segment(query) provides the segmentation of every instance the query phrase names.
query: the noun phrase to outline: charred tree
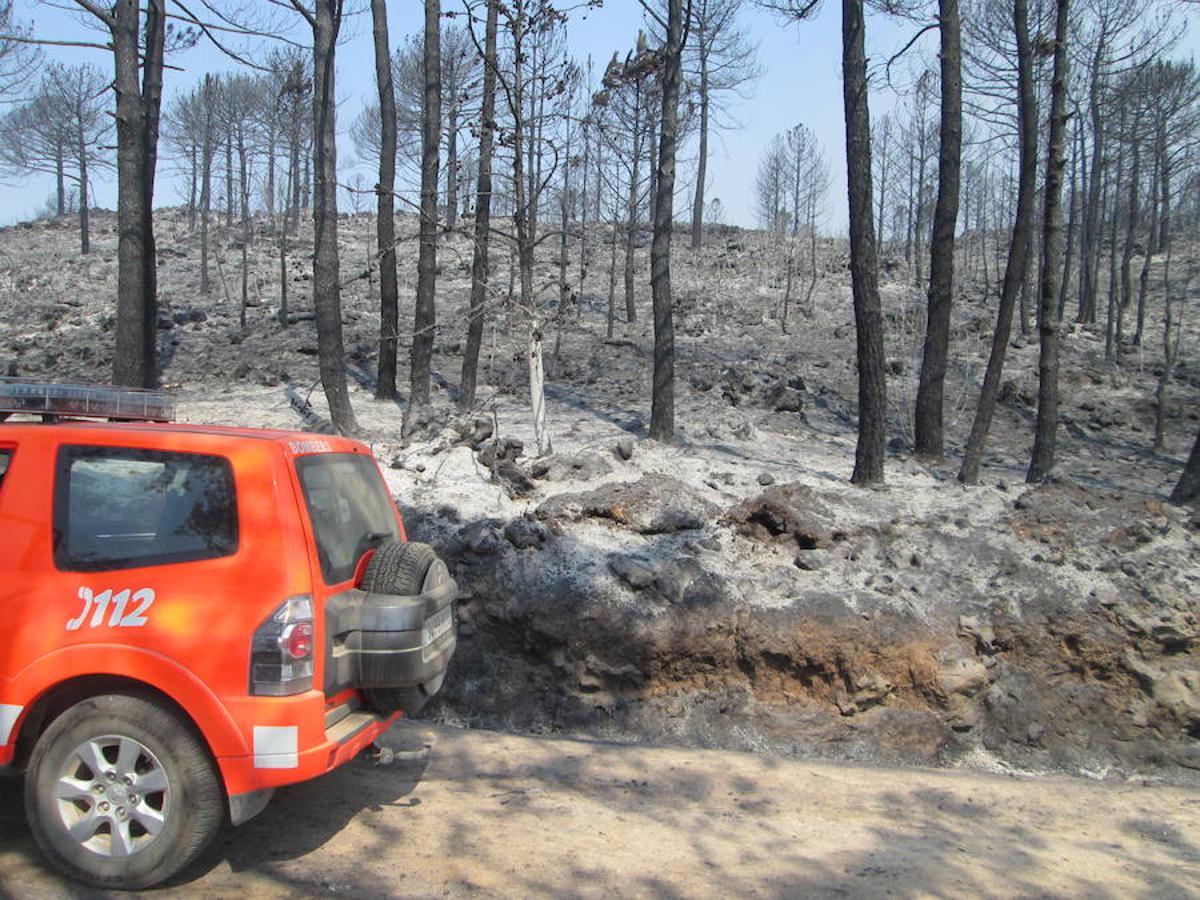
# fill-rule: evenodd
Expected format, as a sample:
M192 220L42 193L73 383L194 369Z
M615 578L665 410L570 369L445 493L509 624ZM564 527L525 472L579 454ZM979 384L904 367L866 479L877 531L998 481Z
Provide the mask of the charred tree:
M1057 0L1053 71L1051 93L1049 144L1044 194L1043 250L1039 292L1039 391L1036 430L1031 462L1026 478L1030 484L1045 480L1053 468L1058 420L1059 323L1055 315L1061 259L1061 200L1063 173L1065 165L1064 148L1066 121L1066 86L1069 66L1067 49L1070 0Z
M859 392L859 419L855 466L850 480L860 485L882 482L884 476L886 390L884 367L883 329L872 206L870 124L863 0L842 0L843 88L845 116L851 259L850 263L855 314Z
M941 458L944 447L943 422L944 393L954 281L954 245L959 206L962 126L961 25L957 0L939 0L941 91L938 190L930 251L930 282L928 292L926 331L915 413L915 451L920 457Z
M1170 495L1170 502L1178 505L1193 504L1200 500L1200 434L1199 432L1179 481Z
M342 21L342 3L338 0L317 0L314 11L309 18L313 33L314 85L313 95L314 146L314 176L313 199L314 231L313 295L318 333L318 355L320 374L333 425L342 434L354 434L357 430L357 423L350 401L346 379L341 303L337 196L335 54Z
M485 29L483 91L480 125L477 192L468 332L464 354L459 402L460 410L468 410L475 405L479 354L481 347L489 284L489 237L492 200L492 166L495 120L498 14L499 0L487 0L487 15Z
M399 322L394 206L397 141L397 121L396 100L391 61L386 0L371 0L376 78L380 107L380 152L377 187L377 216L376 231L378 262L380 269L380 331L376 394L377 399L388 400L396 398L397 354Z
M977 410L958 477L961 482L977 484L981 459L993 416L1013 320L1014 309L1029 263L1030 237L1033 231L1036 184L1038 126L1033 68L1033 53L1029 37L1028 0L1013 0L1013 21L1018 57L1018 106L1020 149L1016 219L1013 227L992 344Z
M669 0L666 43L662 49L661 126L657 174L655 180L654 228L651 252L651 280L654 322L654 360L651 421L649 435L652 439L667 441L673 438L675 425L674 396L674 342L671 281L671 237L678 128L678 104L681 79L681 57L684 38L683 21L683 0Z
M441 120L440 7L440 0L424 0L424 91L422 125L421 191L417 284L411 356L411 408L429 404L432 354L435 336L436 316L435 298L437 255L439 152Z

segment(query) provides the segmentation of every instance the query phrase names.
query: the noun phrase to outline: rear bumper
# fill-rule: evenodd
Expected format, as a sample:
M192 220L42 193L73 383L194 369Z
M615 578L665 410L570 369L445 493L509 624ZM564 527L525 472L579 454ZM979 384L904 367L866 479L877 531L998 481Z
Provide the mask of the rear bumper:
M218 757L217 761L232 803L232 798L303 781L318 777L346 763L394 724L399 715L380 715L358 709L327 726L321 708L317 706L312 709L320 728L311 728L313 716L303 718L304 726L289 724L287 718L275 716L271 724L251 725L251 746L254 752L250 755Z

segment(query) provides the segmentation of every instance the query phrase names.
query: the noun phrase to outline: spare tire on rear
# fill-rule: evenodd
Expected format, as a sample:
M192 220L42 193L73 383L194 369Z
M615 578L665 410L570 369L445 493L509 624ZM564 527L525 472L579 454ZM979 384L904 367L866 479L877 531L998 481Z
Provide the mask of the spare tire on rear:
M429 545L415 542L403 543L397 541L382 544L367 563L359 588L370 593L412 596L427 593L451 578L446 565ZM362 690L367 704L378 712L385 714L400 711L406 716L416 715L441 687L444 675L424 684L400 688L374 688Z
M422 593L427 574L434 563L439 561L437 554L428 544L411 542L388 541L378 548L366 565L360 588L367 592L405 596L412 596Z

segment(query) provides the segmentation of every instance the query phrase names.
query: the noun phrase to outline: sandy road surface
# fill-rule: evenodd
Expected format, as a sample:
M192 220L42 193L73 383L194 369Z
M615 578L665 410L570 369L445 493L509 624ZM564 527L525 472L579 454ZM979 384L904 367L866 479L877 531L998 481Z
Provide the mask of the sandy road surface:
M240 829L227 831L203 864L162 894L224 897L333 893L352 896L506 895L759 896L1055 895L1128 897L1200 895L1200 792L1175 788L1104 784L1057 778L1023 779L960 771L901 770L771 759L736 753L653 749L412 726L397 727L387 741L400 752L390 767L359 761L318 781L280 792L262 816ZM0 896L70 896L76 889L46 873L28 834L18 781L0 781Z

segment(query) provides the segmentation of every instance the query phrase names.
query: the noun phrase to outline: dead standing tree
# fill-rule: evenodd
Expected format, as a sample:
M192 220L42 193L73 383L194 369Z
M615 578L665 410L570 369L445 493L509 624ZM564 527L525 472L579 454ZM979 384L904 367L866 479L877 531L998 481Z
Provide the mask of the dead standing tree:
M492 199L492 168L494 137L496 129L495 110L498 59L497 54L498 8L500 0L486 0L486 22L482 56L484 68L482 106L479 125L478 171L473 242L472 276L468 330L462 369L459 404L462 411L474 407L478 375L478 362L482 339L490 273L489 246Z
M395 399L396 394L398 327L398 285L396 260L394 204L397 145L396 100L390 49L386 0L371 0L376 77L380 108L380 149L378 174L376 239L380 274L380 331L376 397L383 400Z
M938 23L941 40L940 54L941 104L939 147L938 190L930 252L930 281L928 291L926 332L914 419L914 451L921 456L940 459L944 450L943 416L944 394L954 282L954 255L955 233L959 210L962 128L961 31L958 0L938 0Z
M92 17L109 36L109 44L92 46L112 52L114 63L113 89L116 96L118 199L118 268L113 382L122 386L153 387L157 382L156 352L157 324L157 275L152 213L165 53L167 45L167 0L145 0L144 12L139 0L121 0L108 4L84 0L75 0L75 6Z
M686 63L695 86L699 108L699 138L696 181L692 207L691 248L697 251L701 246L710 129L729 125L720 119L726 95L740 96L750 83L760 77L762 71L756 64L757 45L751 42L737 22L744 0L693 0L689 3L690 39Z
M977 484L980 464L995 408L1017 297L1029 266L1028 251L1033 230L1036 186L1037 118L1035 87L1033 77L1033 52L1029 31L1028 0L1012 0L1013 35L1015 39L1018 61L1017 101L1020 142L1017 207L1008 254L993 340L979 402L958 478L966 484Z
M1066 86L1068 75L1068 29L1070 0L1057 0L1050 113L1050 133L1044 192L1043 259L1039 290L1039 392L1035 438L1027 482L1036 483L1045 479L1053 469L1058 419L1058 323L1056 310L1062 248L1061 231L1061 201L1066 123Z
M1200 500L1200 434L1199 432L1180 478L1170 497L1170 502L1179 505L1194 503Z
M654 180L653 235L651 254L651 281L655 334L650 438L667 442L674 437L674 340L670 262L676 158L678 137L678 107L682 73L682 54L687 32L682 0L668 0L666 18L643 1L642 7L666 37L663 45L654 51L642 46L619 68L611 66L605 76L605 87L628 83L640 84L647 76L659 79L661 100L657 167Z
M312 34L313 82L313 207L314 225L313 296L318 334L318 359L320 374L333 426L342 434L354 434L358 427L347 387L342 323L338 228L336 136L336 93L335 89L336 47L344 16L344 0L315 0L311 3L290 0L290 6L307 22Z
M881 303L878 288L878 272L872 204L872 179L867 67L863 0L842 0L842 62L846 141L851 259L850 264L855 314L859 392L859 419L855 466L851 478L852 483L862 485L882 482L884 477L886 386L884 369L883 326ZM797 22L807 19L820 6L820 0L757 0L761 5Z
M437 260L439 149L441 126L440 0L424 0L424 85L422 121L421 191L416 295L411 353L410 382L410 401L405 413L405 432L416 424L418 411L430 402L431 365L436 323L435 293Z
M81 253L85 255L90 251L89 209L91 173L99 169L111 169L112 164L107 145L111 139L112 123L106 108L109 79L90 65L68 66L53 64L48 67L33 97L6 114L0 122L0 166L19 172L48 172L56 177L58 213L65 214L64 184L69 181L76 185L76 205L79 217Z
M530 52L531 46L553 46L560 38L555 36L565 27L566 14L548 0L516 0L509 4L498 4L498 38L503 38L495 68L497 96L502 108L497 114L496 151L509 154L508 191L496 195L511 197L512 231L490 226L491 235L508 241L516 259L517 302L528 323L529 339L526 353L535 439L539 456L553 452L546 421L545 386L542 345L542 312L534 282L534 253L539 243L558 234L551 230L535 236L536 211L560 164L560 150L553 129L556 102L564 93L575 65L564 55L553 59ZM478 54L487 56L475 37Z

